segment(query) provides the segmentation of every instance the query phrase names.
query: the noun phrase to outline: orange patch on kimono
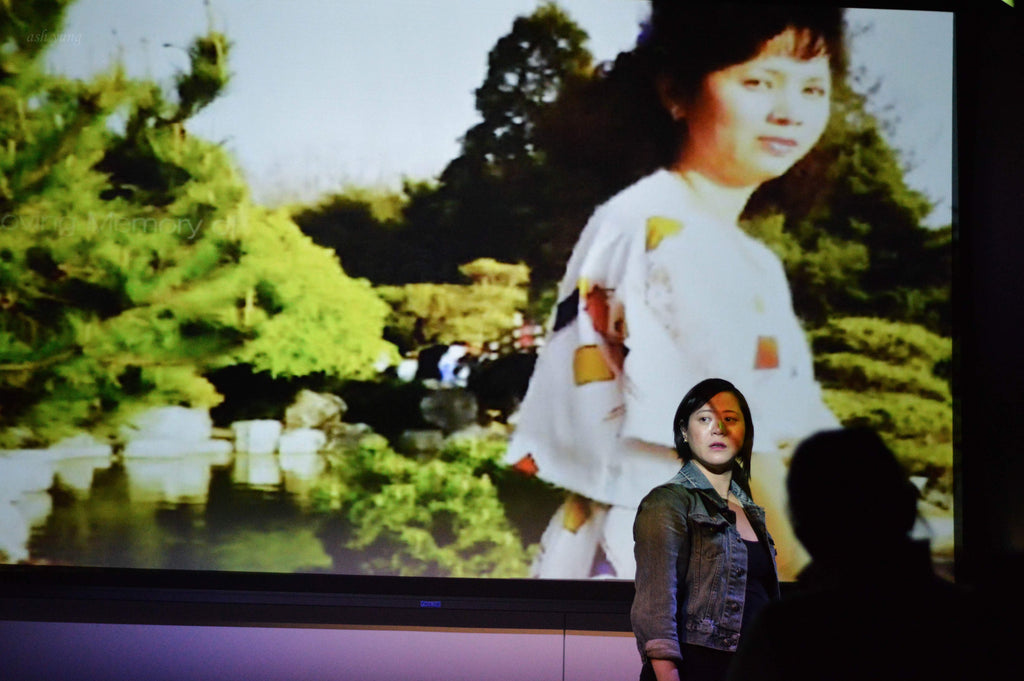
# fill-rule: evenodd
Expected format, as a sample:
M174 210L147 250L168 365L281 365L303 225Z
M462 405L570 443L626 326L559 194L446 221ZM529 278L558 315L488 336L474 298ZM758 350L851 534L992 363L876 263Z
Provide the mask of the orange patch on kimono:
M584 294L584 306L595 330L611 345L622 344L627 335L625 312L622 305L613 297L614 291L596 285Z
M774 336L759 336L758 338L754 369L773 369L779 367L778 344Z
M574 354L573 365L574 379L577 386L592 382L613 380L614 375L599 347L595 345L586 345L578 348Z
M682 231L683 225L680 221L661 216L653 216L647 219L646 228L646 250L651 251L655 249L660 245L661 241L667 237L675 235Z
M527 476L534 477L540 469L531 453L526 453L522 458L512 465L512 469Z
M588 500L573 493L567 500L564 506L563 527L567 530L574 533L588 520L591 514L590 504Z
M599 333L603 335L608 333L609 325L609 296L607 290L599 286L594 286L591 290L585 293L585 308L595 330Z

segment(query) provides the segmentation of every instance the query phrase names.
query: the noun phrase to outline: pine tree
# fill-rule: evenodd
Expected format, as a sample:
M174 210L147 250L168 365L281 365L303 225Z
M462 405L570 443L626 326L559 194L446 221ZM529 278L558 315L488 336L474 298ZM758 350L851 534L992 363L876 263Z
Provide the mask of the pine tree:
M561 190L567 180L550 165L538 138L540 121L552 110L560 92L568 83L589 77L593 58L585 46L587 34L553 3L538 6L532 14L516 18L509 32L498 40L489 53L487 76L476 92L476 106L482 120L463 135L462 152L445 167L436 191L414 195L406 213L415 234L443 262L450 263L446 275L448 281L457 281L457 266L483 256L510 262L525 261L531 264L543 259L542 251L550 238L549 216L566 197Z
M368 375L381 354L395 351L381 339L387 308L366 282L346 277L334 252L315 246L285 214L256 206L234 162L222 149L187 132L188 119L219 96L229 79L227 37L212 30L189 47L190 68L177 76L172 97L153 82L130 80L118 65L85 82L47 74L40 60L47 44L33 37L59 32L65 3L12 2L0 8L0 104L0 258L0 446L39 445L84 428L100 434L137 409L152 404L215 405L222 398L204 375L215 368L241 362L282 377L322 372L344 377Z

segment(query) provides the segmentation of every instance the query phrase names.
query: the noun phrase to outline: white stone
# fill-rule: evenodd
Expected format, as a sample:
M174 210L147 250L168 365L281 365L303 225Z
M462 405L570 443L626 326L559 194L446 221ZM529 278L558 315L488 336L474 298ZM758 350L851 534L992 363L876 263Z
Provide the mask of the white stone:
M219 439L211 439L202 443L198 443L193 453L199 455L203 455L209 458L211 464L217 466L225 466L231 463L234 450L234 444L230 441Z
M206 457L224 463L228 463L234 447L232 443L226 440L218 439L210 439L199 442L189 443L185 449L186 456L195 457Z
M140 439L150 440L165 439L181 442L196 442L210 439L212 434L212 420L207 409L172 406L151 409L134 417L129 424L121 429L121 434L124 440L129 441Z
M418 361L413 358L405 358L397 365L396 373L399 379L404 382L411 382L415 377L418 367Z
M0 501L11 501L26 493L48 490L52 486L55 472L54 462L49 459L44 450L12 450L0 451Z
M215 459L222 464L229 462L233 445L226 440L214 439L209 439L201 441L188 441L184 442L163 438L159 439L141 439L129 441L125 446L122 456L127 459L181 458L199 456L208 456Z
M85 458L94 459L113 458L113 446L97 441L93 436L86 434L81 434L61 441L51 446L48 451L57 459Z
M125 446L123 453L124 459L147 459L178 458L183 456L182 443L169 439L137 439L129 441Z
M323 449L327 440L326 434L322 431L314 428L301 428L284 432L280 437L278 443L278 451L282 454L295 454L316 453Z
M255 454L270 454L275 452L282 429L282 424L275 420L250 420L234 422L231 426L235 434L235 451Z
M326 469L326 461L323 455L316 453L289 453L281 452L279 456L279 463L282 471L286 472L286 488L291 480L314 480Z
M0 500L0 557L11 563L16 563L29 558L29 552L27 547L30 534L29 525L16 506L9 501Z

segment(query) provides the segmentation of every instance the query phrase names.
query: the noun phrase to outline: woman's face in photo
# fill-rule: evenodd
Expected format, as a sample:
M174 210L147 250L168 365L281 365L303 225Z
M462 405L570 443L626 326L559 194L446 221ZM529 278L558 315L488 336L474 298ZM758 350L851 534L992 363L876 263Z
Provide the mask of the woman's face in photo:
M722 472L730 468L733 460L742 448L746 435L746 426L738 398L731 392L721 392L712 397L709 401L694 411L688 419L686 435L694 460L705 469L714 472Z
M687 125L687 137L680 159L680 167L697 170L727 186L755 186L782 175L811 149L824 131L830 112L831 71L827 54L808 59L797 58L776 46L785 42L788 34L784 33L769 42L759 55L745 62L713 72L704 78L696 95L681 104L679 111Z

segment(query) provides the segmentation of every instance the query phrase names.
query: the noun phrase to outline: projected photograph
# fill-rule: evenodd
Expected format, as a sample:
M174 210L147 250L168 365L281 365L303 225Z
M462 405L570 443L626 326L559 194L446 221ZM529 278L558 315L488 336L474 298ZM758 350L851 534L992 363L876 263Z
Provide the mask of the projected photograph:
M766 513L782 580L792 580L808 560L787 519L784 478L795 445L819 429L865 425L879 432L921 494L915 535L929 540L936 565L951 578L954 547L952 267L954 240L952 12L845 9L841 32L769 30L738 13L732 37L702 30L702 6L671 49L652 30L643 0L380 0L375 3L261 0L79 0L42 5L14 0L0 12L0 564L380 576L633 580L632 524L643 496L679 471L673 420L682 395L704 378L726 378L747 397L753 429L749 492ZM872 499L871 476L850 460L849 473L864 477L863 502Z

